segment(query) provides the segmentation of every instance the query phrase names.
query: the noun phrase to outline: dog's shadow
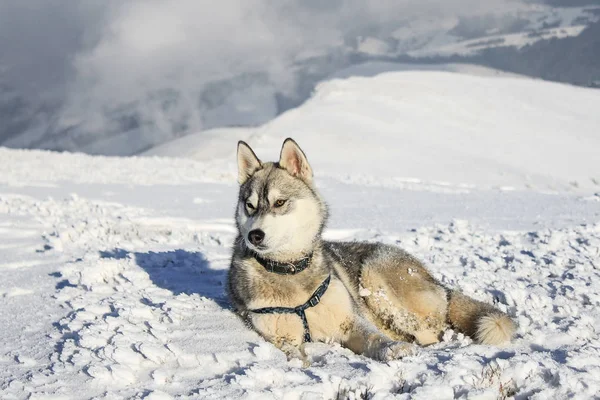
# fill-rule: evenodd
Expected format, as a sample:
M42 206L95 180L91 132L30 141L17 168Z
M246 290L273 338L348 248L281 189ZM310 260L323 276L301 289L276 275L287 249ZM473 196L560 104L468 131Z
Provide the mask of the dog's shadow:
M101 258L108 258L119 259L132 258L138 266L148 273L150 279L157 286L170 291L175 295L184 293L189 295L196 294L213 300L223 308L230 308L225 289L227 278L227 270L221 269L213 269L202 252L194 252L179 249L161 252L131 252L121 249L115 249L100 252Z

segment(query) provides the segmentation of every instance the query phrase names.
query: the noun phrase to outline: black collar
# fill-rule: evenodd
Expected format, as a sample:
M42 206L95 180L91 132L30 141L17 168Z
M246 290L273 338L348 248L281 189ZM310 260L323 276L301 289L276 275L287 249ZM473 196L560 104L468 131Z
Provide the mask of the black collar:
M303 271L309 266L312 259L312 253L301 259L297 261L293 262L284 263L276 261L263 258L257 254L253 252L252 255L267 271L283 275L294 275Z

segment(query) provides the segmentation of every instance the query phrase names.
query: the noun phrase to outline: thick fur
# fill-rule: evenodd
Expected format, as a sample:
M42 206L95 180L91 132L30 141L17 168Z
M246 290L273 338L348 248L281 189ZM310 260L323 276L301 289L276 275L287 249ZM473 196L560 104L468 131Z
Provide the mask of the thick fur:
M238 167L240 188L236 216L239 235L235 241L229 277L229 294L236 311L260 334L292 357L303 358L302 346L303 328L300 318L294 314L255 314L248 310L266 307L295 307L304 303L328 275L332 276L330 287L317 306L305 310L313 340L339 343L357 353L381 360L397 359L415 351L413 342L423 345L437 342L446 328L450 326L472 337L479 343L494 345L511 340L517 326L507 315L491 306L444 287L434 279L419 260L399 248L376 243L346 242L330 242L322 240L321 235L327 219L327 207L314 187L312 170L303 152L292 139L287 139L283 145L279 162L262 163L246 143L240 142L238 146ZM309 268L295 275L280 275L269 272L253 258L256 253L265 258L281 262L293 262L312 254ZM249 231L260 229L265 233L263 242L253 246L248 237Z

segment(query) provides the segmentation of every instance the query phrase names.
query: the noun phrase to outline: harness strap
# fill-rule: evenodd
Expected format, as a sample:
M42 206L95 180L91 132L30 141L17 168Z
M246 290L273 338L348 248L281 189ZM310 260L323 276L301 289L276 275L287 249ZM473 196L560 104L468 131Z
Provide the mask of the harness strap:
M282 307L267 307L248 311L260 314L297 314L300 318L302 322L304 330L303 342L310 342L312 341L309 327L305 312L306 309L313 307L320 303L321 298L327 290L331 279L331 274L325 280L315 291L308 301L301 305L294 308Z

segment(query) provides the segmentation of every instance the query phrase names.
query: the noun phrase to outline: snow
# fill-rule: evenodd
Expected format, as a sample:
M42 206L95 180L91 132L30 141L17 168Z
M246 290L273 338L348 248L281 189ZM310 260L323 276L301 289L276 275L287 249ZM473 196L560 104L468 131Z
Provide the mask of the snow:
M503 75L493 75L493 70L468 66L440 65L445 71L421 71L409 70L377 73L388 68L408 68L402 65L386 64L369 64L361 68L356 67L339 74L346 79L332 79L319 85L311 99L297 109L290 110L267 124L257 128L202 132L152 149L146 155L181 156L203 161L215 158L231 159L235 154L229 143L237 139L250 140L258 153L276 157L282 140L289 136L299 138L318 175L341 177L347 181L380 185L409 186L414 183L450 190L475 185L482 188L532 188L545 191L594 191L600 189L600 159L596 156L600 145L598 130L600 124L600 91ZM355 72L366 76L347 76ZM369 179L369 175L379 177L376 181Z
M325 398L420 399L443 398L593 398L600 389L600 286L600 197L591 179L600 169L596 158L599 95L590 90L513 77L469 76L457 72L396 72L334 80L320 86L311 101L259 128L216 131L188 137L153 150L154 156L121 158L0 148L0 353L0 399L24 399ZM443 341L396 362L379 363L332 344L314 343L307 346L311 367L303 368L245 326L230 309L225 290L231 244L236 234L233 219L237 190L235 182L235 141L245 138L263 159L274 159L285 136L294 136L306 152L317 174L317 183L333 214L324 236L337 240L372 240L400 246L424 260L436 278L480 300L494 303L519 321L518 335L513 342L501 348L477 345L461 334L448 329ZM179 153L189 158L168 158Z
M456 35L455 30L460 24L460 20L456 18L444 18L416 19L394 32L393 37L399 41L398 50L403 54L408 54L414 57L443 57L457 55L469 56L477 54L485 49L509 46L520 48L546 39L572 37L578 36L591 23L596 22L600 19L597 14L600 7L595 6L579 7L554 7L532 4L527 7L514 10L503 15L504 19L525 22L521 28L498 33L497 29L489 29L483 34L478 37L461 37Z
M524 76L475 64L455 63L437 63L433 64L411 63L402 63L378 61L371 61L353 65L337 71L327 78L328 80L335 79L346 79L354 76L367 77L371 77L389 72L410 71L432 71L455 72L474 76L491 77L511 77L529 79Z
M575 26L560 27L549 29L544 29L538 32L533 33L528 31L510 34L495 35L491 35L480 38L459 41L452 43L442 45L430 46L417 50L408 52L409 55L419 58L422 57L447 56L458 55L465 56L474 55L485 49L500 47L513 47L520 49L526 46L531 45L541 40L554 39L578 36L588 25L573 25Z

